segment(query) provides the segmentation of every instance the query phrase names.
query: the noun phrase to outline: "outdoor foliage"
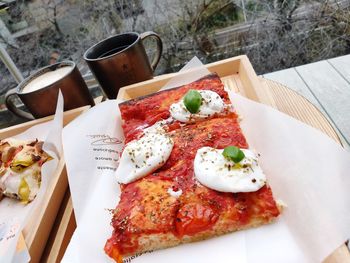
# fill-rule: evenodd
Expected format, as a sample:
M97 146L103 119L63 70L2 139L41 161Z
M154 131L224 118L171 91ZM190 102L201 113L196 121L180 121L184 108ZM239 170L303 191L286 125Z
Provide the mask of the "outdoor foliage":
M350 0L339 1L283 0L239 0L235 1L225 0L158 0L148 1L134 0L130 1L124 0L45 0L29 1L21 0L10 6L6 12L7 21L2 11L0 15L6 24L18 25L22 21L26 21L29 26L38 28L32 32L16 38L14 43L3 37L0 40L7 45L7 50L21 70L26 76L33 70L58 60L71 59L79 64L84 75L88 70L82 59L83 52L91 45L108 36L122 32L133 31L141 32L151 30L157 32L163 40L165 47L160 66L157 70L157 74L179 70L190 58L196 55L205 63L241 54L247 54L258 74L277 70L350 53ZM14 84L4 66L0 63L0 94ZM146 45L148 52L152 53L154 43L150 41Z

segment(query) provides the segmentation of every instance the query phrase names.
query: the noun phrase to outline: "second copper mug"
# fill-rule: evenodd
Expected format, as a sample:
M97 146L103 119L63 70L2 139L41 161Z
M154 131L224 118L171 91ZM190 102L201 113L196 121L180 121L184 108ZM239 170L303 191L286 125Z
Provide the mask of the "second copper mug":
M119 88L132 84L153 78L153 73L160 59L162 52L162 42L159 36L153 32L150 31L140 34L133 32L116 35L103 40L88 49L84 54L84 58L103 90L109 99L116 99L119 89ZM152 62L150 63L143 45L142 41L149 37L155 38L157 45L157 52Z

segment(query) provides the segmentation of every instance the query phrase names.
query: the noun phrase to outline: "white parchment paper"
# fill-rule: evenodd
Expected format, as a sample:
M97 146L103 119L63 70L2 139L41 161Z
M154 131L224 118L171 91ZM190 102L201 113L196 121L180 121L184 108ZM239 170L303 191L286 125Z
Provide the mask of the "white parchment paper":
M260 262L320 262L346 240L350 235L350 155L332 140L320 132L292 118L269 107L252 101L229 91L230 98L234 106L243 119L241 125L250 147L261 154L260 163L268 178L276 199L282 199L287 205L281 216L272 224L253 229L242 231L203 241L135 256L124 260L126 262ZM107 209L115 208L119 200L120 189L113 174L118 162L118 154L122 149L123 136L120 115L117 105L118 101L109 101L100 104L81 116L64 129L63 143L69 175L68 173L78 225L62 262L112 262L104 253L103 248L112 231L110 224L111 214ZM92 146L96 138L105 139L110 142L106 145ZM186 84L203 76L195 73L192 79L187 75ZM177 86L179 82L174 79L166 88ZM111 158L111 160L105 160L98 157ZM185 84L181 78L181 84Z
M120 114L118 106L119 101L113 100L109 100L98 105L78 117L64 128L63 133L64 150L69 182L74 208L76 218L78 225L81 220L81 216L85 208L90 209L87 204L88 199L96 189L97 185L102 178L114 178L114 174L119 160L119 155L122 150L124 138L120 122ZM114 204L108 208L114 207Z
M55 171L62 155L62 142L63 112L63 104L65 104L60 90L59 93L54 120L36 125L22 133L12 137L23 140L32 141L36 139L40 141L44 141L43 148L53 159L43 164L41 172L42 178L40 189L35 199L30 204L23 204L16 200L5 197L0 201L0 262L4 263L9 262L14 262L14 256L19 235L26 224L27 220L32 216L36 216L31 213L44 201L46 190L50 182L51 176ZM26 262L30 260L25 257L21 257L21 262ZM15 262L19 262L17 257Z

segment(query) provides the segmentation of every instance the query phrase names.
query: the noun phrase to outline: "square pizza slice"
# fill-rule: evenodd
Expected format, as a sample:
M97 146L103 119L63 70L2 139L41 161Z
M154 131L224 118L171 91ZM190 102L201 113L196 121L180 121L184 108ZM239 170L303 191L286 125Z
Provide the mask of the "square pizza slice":
M208 118L179 125L172 129L162 126L160 130L143 128L141 136L130 136L131 141L125 146L117 173L118 180L121 184L121 194L120 201L113 214L112 225L114 230L110 239L106 242L105 252L117 262L121 262L123 257L137 253L174 246L184 243L202 240L215 236L268 223L275 219L280 213L279 208L257 162L257 157L253 152L248 150L248 145L239 125L237 115L231 111ZM244 153L245 157L239 161L233 161L225 157L223 153L225 148L233 147Z

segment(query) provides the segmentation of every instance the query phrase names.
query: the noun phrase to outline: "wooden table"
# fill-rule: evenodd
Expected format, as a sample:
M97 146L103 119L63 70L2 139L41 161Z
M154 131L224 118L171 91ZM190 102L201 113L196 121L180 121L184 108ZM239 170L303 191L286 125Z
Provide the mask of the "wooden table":
M262 75L264 78L276 81L294 90L306 98L316 106L329 120L337 132L345 148L350 150L350 55L348 55L291 68Z
M339 142L339 137L327 119L314 105L294 91L276 82L262 78L260 78L261 82L261 89L258 94L260 101L277 109L328 134L333 139ZM64 200L62 204L57 218L41 260L41 262L59 262L62 258L71 238L76 227L76 224L69 190L67 190ZM342 262L350 262L350 255L349 251L345 245L343 245L324 261L328 263Z

